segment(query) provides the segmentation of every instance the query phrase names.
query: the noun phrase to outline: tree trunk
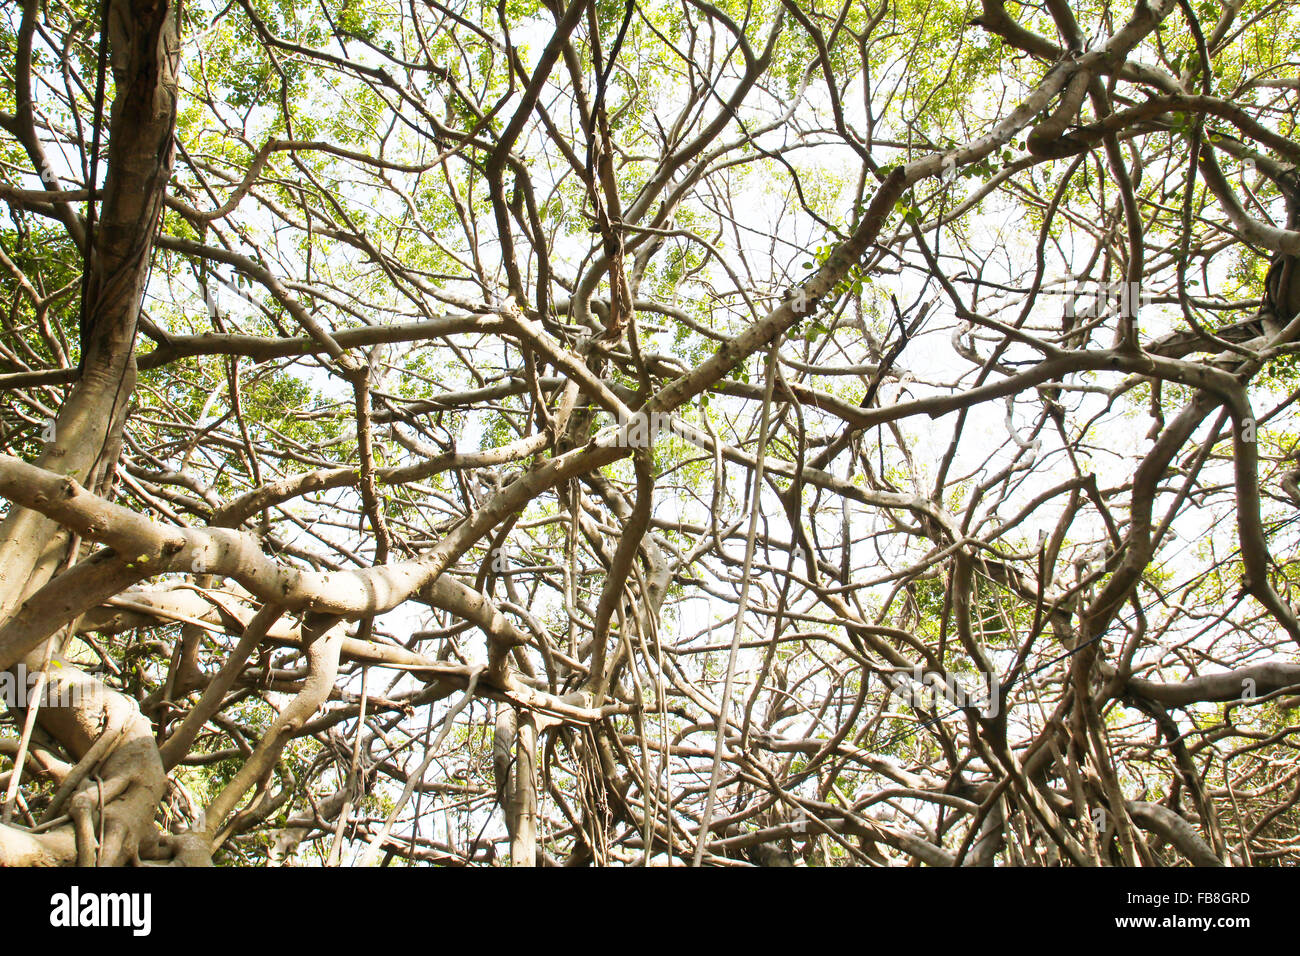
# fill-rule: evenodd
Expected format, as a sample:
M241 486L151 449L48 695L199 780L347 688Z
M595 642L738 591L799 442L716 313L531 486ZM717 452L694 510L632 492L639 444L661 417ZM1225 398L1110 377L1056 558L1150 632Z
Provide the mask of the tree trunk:
M511 865L517 867L531 867L536 865L537 813L537 763L536 759L537 727L535 717L529 712L518 715L515 739L515 754L509 778L510 782L506 811L510 842Z
M35 464L70 477L104 496L111 494L127 405L135 383L134 341L166 188L171 175L180 47L177 4L171 0L108 0L105 25L115 91L108 124L106 173L100 195L98 223L91 217L81 225L87 238L80 335L81 377L57 415L53 435ZM100 782L74 792L66 802L70 822L38 836L0 826L0 865L30 863L120 865L137 857L140 845L154 843L153 819L167 782L150 724L133 700L59 660L59 633L25 650L28 669L42 667L47 643L52 641L51 700L67 691L72 705L39 707L36 722L78 762L105 736L113 742L96 748L96 766L84 768L85 781L96 775ZM76 542L54 522L33 511L15 506L0 526L0 623L10 618L29 595L48 583L62 566L77 561ZM11 667L19 661L4 660L0 666Z

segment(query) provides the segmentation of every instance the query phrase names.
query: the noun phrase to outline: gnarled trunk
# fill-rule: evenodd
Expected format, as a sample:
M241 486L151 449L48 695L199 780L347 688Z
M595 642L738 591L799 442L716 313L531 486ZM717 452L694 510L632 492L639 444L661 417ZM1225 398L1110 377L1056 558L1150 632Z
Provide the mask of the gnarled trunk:
M134 343L166 186L171 175L180 47L177 3L172 0L109 0L103 27L112 69L114 93L107 131L107 165L97 213L73 224L87 250L81 313L81 375L55 421L53 436L35 464L70 477L103 495L111 492L127 406L135 381ZM66 811L68 821L40 834L0 826L0 864L124 864L137 858L142 844L152 849L156 841L152 822L167 783L150 722L130 698L60 660L62 630L22 650L28 670L38 670L51 660L48 699L69 706L37 706L36 724L78 762L63 779L61 807L51 808L53 821ZM40 513L15 506L0 526L0 623L12 617L24 600L78 559L79 541ZM35 17L36 3L24 10L25 23ZM21 661L5 658L0 666L12 667Z

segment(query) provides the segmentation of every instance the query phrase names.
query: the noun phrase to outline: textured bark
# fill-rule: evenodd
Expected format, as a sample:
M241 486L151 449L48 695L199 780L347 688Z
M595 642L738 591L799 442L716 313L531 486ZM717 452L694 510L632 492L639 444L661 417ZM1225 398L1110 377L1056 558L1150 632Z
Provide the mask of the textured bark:
M122 439L123 413L135 383L134 340L165 190L171 171L177 105L178 7L172 0L109 0L105 23L115 90L107 130L107 166L97 224L91 235L81 312L81 378L56 418L54 434L36 464L96 489L110 490ZM106 735L115 742L94 769L99 782L79 788L69 799L70 824L35 836L7 828L0 829L0 860L38 857L44 862L119 865L137 858L141 841L153 837L153 817L167 784L150 723L129 698L59 660L51 685L77 685L76 706L39 708L38 724L78 760ZM46 585L72 544L67 531L41 512L15 506L0 526L0 620L7 624L25 598ZM28 668L42 666L44 655L40 644L25 649Z
M1159 835L1176 847L1195 867L1221 867L1225 865L1191 824L1178 814L1164 806L1138 801L1128 801L1126 807L1132 820L1143 828Z
M511 840L510 847L511 865L529 867L537 864L537 722L531 713L525 713L518 718L515 740L516 749L510 778L511 782L507 808L507 819Z

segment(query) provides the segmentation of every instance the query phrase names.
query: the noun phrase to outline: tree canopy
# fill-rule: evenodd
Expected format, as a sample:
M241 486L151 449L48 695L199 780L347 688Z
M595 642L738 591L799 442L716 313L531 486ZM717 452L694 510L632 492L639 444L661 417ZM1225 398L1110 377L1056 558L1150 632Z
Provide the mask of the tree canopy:
M17 0L0 10L0 542L0 865L465 865L1262 866L1300 863L1299 371L1300 7L1275 0L1004 3L1000 0L318 0Z

